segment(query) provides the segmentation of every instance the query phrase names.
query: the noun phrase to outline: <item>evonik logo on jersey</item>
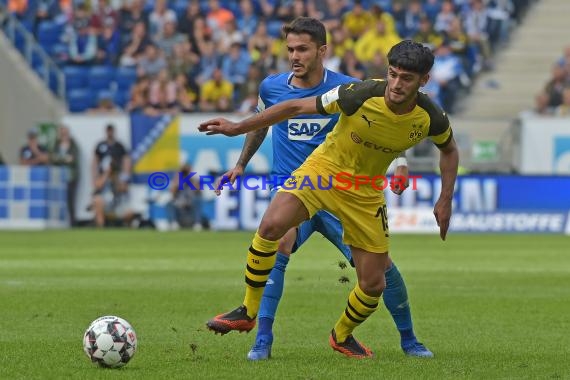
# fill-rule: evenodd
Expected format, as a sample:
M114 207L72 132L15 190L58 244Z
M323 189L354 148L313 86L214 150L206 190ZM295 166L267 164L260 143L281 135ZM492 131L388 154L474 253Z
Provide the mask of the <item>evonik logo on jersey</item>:
M300 140L305 141L310 140L320 132L321 132L331 120L330 118L319 119L318 118L314 119L288 119L288 136L289 140Z

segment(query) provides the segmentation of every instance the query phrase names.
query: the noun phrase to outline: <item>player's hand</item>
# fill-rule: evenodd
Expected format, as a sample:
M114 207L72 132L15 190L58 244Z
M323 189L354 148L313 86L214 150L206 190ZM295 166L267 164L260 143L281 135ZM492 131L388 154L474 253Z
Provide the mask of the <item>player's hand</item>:
M451 199L445 199L439 198L434 207L434 215L437 223L440 229L440 235L441 239L445 241L450 222L452 211L452 203Z
M214 192L218 197L220 194L224 184L229 183L233 185L235 181L239 176L243 175L244 169L241 165L236 165L234 168L224 173L221 177L217 179Z
M409 187L409 179L408 166L401 165L396 167L391 183L390 187L393 193L400 195Z
M215 118L202 123L199 125L198 130L201 132L206 132L207 135L212 135L221 134L227 136L235 136L240 134L238 128L238 124L223 118Z

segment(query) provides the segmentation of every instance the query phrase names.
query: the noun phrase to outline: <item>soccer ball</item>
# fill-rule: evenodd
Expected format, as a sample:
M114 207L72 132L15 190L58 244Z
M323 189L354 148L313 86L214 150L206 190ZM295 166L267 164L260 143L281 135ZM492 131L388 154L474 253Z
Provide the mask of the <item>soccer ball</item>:
M84 351L93 363L97 363L100 367L115 368L122 367L132 359L136 350L137 342L137 338L135 332L129 323L125 320L116 316L104 316L94 320L84 333L83 344Z

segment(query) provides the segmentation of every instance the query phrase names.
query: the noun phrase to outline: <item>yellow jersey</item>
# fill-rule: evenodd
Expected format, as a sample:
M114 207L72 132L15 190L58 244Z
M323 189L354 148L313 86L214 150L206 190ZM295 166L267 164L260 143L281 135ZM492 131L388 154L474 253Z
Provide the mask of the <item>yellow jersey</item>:
M417 144L425 138L430 138L439 148L444 146L452 139L452 132L447 115L425 94L418 92L417 104L411 112L401 115L394 114L386 104L384 96L387 84L384 80L367 80L341 85L317 97L317 110L324 115L340 113L339 119L332 131L328 134L325 140L306 160L305 164L317 169L322 175L331 176L336 179L339 173L345 173L343 179L353 176L381 177L385 176L390 163L403 152ZM357 191L354 186L346 190L358 197L378 197L383 193L376 188L383 185L381 181L376 187L371 184L360 186Z

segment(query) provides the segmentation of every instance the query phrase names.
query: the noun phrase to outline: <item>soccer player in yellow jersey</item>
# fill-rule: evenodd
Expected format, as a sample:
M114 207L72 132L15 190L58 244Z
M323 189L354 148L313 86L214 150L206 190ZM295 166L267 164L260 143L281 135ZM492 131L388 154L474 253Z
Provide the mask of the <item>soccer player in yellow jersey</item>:
M289 100L275 105L245 120L235 123L222 118L213 119L201 124L199 130L208 134L221 134L233 136L269 126L296 115L340 113L339 121L323 142L293 174L293 176L279 192L269 206L249 248L246 269L246 290L243 305L232 311L216 316L213 320L222 319L237 326L241 323L249 324L256 316L265 284L275 261L275 255L280 239L290 229L308 219L319 210L327 210L337 216L344 227L344 242L350 246L359 281L348 297L348 304L331 332L329 343L333 349L351 357L362 358L373 356L372 351L355 339L351 332L375 311L385 285L384 273L388 262L389 234L386 207L381 182L390 163L402 152L429 137L440 150L440 166L442 185L440 196L434 207L434 214L440 229L440 237L445 240L451 216L451 205L458 164L458 151L446 114L418 89L428 81L434 58L431 49L407 39L394 46L388 54L389 68L386 81L372 80L341 85L320 96Z

